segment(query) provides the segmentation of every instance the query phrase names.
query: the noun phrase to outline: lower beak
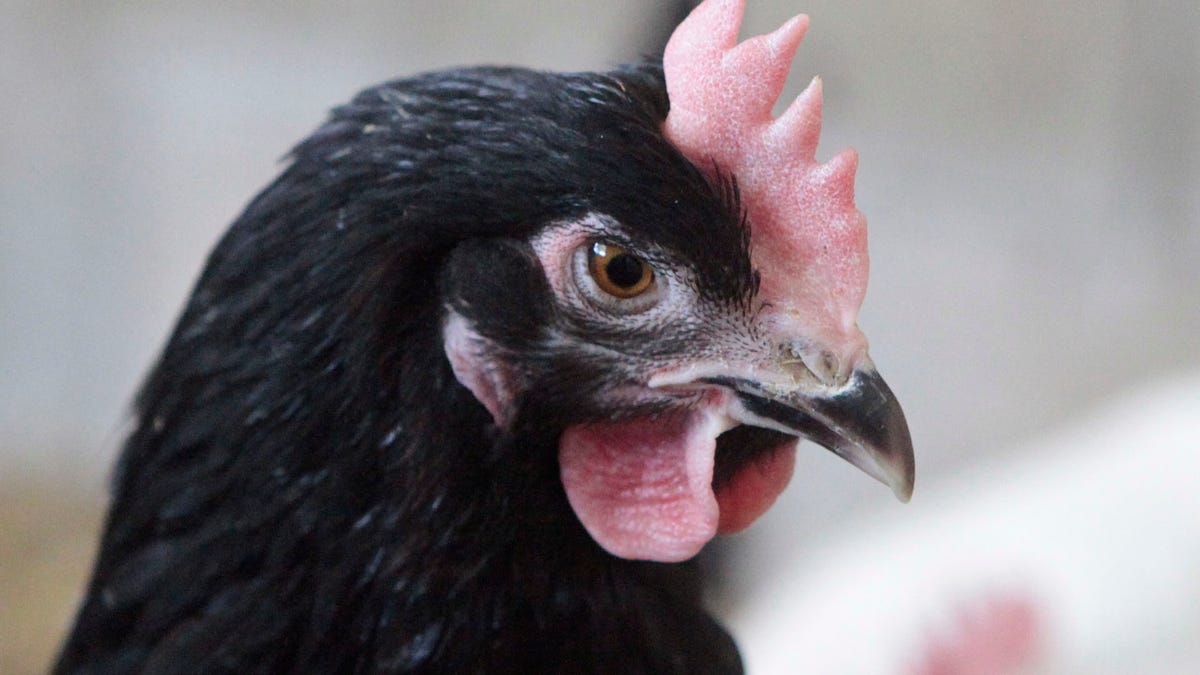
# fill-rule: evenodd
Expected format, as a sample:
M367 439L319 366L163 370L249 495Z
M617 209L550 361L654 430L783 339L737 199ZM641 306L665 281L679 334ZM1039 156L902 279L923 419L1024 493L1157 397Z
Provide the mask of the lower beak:
M914 486L915 464L911 438L904 414L892 391L867 359L841 386L810 391L805 389L781 390L777 385L767 386L747 380L722 378L717 382L736 391L743 411L738 416L743 423L768 428L808 439L830 450L890 487L901 502L909 501Z

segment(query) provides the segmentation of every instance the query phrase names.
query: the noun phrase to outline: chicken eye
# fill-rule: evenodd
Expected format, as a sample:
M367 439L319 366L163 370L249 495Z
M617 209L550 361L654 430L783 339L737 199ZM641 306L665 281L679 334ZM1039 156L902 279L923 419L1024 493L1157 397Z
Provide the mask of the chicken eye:
M619 299L629 299L643 294L654 286L655 276L652 268L645 260L628 252L622 247L602 242L595 242L589 247L587 266L588 272L601 291Z

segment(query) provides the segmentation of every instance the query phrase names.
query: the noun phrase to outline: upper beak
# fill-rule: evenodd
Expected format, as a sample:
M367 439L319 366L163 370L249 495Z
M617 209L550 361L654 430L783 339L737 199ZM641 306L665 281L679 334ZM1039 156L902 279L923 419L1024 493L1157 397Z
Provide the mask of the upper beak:
M806 438L832 451L890 487L902 503L910 500L914 484L915 464L911 438L904 414L895 396L867 358L840 387L782 389L776 385L767 386L749 380L719 378L718 383L736 391L743 410L739 417L743 423L765 427Z

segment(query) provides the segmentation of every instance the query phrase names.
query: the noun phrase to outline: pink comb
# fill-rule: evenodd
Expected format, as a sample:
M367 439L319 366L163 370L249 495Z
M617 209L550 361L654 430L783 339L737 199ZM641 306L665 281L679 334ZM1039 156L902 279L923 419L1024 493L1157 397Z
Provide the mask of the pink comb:
M718 170L736 176L750 225L753 260L762 277L760 292L779 322L803 324L803 336L836 349L846 368L865 350L865 340L854 323L865 292L868 269L865 219L853 204L857 153L849 148L822 165L814 156L820 133L822 101L821 82L816 77L784 114L774 119L772 109L782 91L794 54L809 24L806 15L794 17L772 33L737 43L745 0L706 0L677 28L665 50L664 66L670 109L664 128L665 136L702 171Z

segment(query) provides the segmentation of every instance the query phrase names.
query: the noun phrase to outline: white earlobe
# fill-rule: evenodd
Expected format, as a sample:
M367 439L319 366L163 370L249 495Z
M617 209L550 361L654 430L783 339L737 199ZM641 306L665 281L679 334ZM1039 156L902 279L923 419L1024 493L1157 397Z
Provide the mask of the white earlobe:
M477 333L467 320L450 309L443 325L443 336L445 352L457 380L470 391L489 412L498 427L505 428L511 419L515 389L512 374L505 364L498 356L497 351L489 340Z

